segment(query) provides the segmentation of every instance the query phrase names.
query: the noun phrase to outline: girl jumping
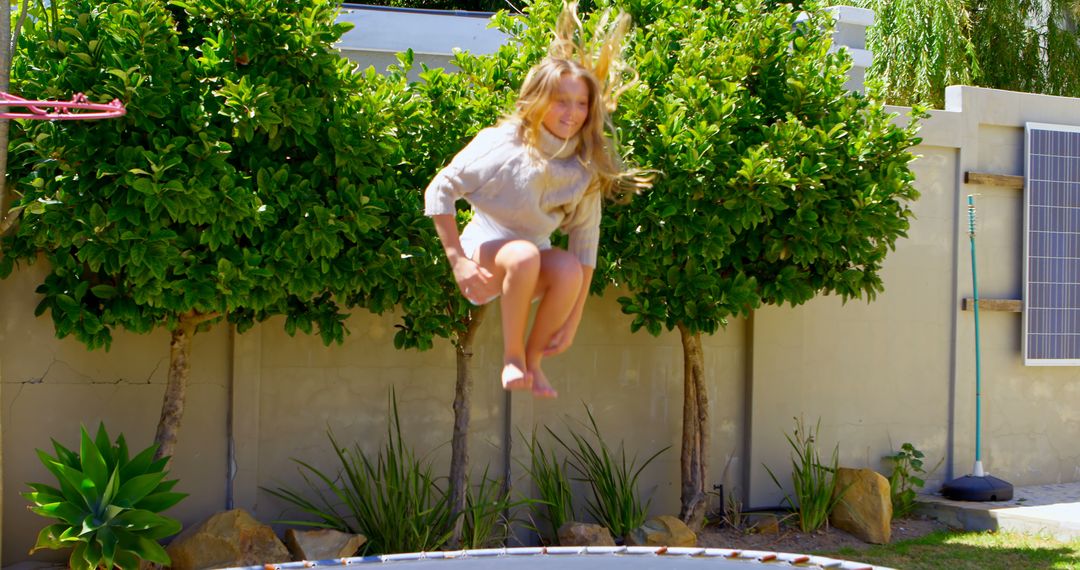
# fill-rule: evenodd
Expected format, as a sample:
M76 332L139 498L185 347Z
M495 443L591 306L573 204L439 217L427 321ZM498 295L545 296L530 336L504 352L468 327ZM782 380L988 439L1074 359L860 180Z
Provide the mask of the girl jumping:
M564 352L574 341L596 263L602 198L627 197L650 185L647 177L637 170L624 170L616 150L609 117L624 86L619 85L628 74L619 57L629 18L623 13L608 24L606 16L600 23L596 50L588 49L574 3L564 5L548 56L530 70L521 88L515 111L494 126L483 130L437 174L425 191L425 214L432 217L460 291L473 304L481 305L501 296L504 365L500 379L506 390L531 390L535 397L552 398L558 396L541 369L542 358ZM455 218L455 201L461 197L471 204L474 216L459 236ZM569 236L568 250L553 248L550 237L557 228ZM531 331L525 337L531 302L540 299Z

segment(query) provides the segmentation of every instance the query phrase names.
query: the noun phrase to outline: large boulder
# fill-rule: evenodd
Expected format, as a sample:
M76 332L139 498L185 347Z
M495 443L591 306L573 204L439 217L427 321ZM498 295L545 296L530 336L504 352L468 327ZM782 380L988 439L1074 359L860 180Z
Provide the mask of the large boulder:
M561 526L557 531L559 546L616 546L609 529L600 525L570 521Z
M236 509L216 514L199 524L188 528L171 542L167 549L172 562L171 569L176 570L194 570L286 562L292 561L289 552L270 527L260 523L244 510Z
M659 546L682 547L692 547L696 545L697 538L694 532L682 521L676 517L668 515L661 516L649 519L640 527L630 532L626 537L626 545L631 546Z
M307 531L288 529L285 535L285 544L295 560L311 561L337 559L355 556L360 547L366 542L366 537L362 535L350 534L331 529L324 529Z
M836 494L844 493L839 502L831 513L830 522L834 527L844 530L866 542L876 544L886 544L890 542L891 533L892 508L889 482L884 476L870 469L861 469L839 468L836 474Z

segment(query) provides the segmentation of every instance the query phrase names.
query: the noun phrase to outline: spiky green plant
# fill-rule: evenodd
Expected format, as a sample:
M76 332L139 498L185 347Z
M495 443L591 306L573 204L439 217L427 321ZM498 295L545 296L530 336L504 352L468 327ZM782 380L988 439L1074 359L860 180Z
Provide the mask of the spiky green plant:
M809 533L827 524L829 515L842 498L847 489L836 492L837 483L835 478L838 468L838 445L834 447L829 464L822 463L817 445L817 437L820 431L820 418L815 429L807 429L802 418L795 418L796 426L793 434L784 434L793 451L791 479L794 487L794 497L785 492L785 501L797 511L801 530ZM770 468L764 466L778 487L784 488Z
M511 532L511 524L513 519L507 516L510 511L523 504L533 503L528 499L513 501L510 497L510 489L504 485L501 480L489 477L489 470L486 466L479 483L467 489L465 507L461 515L464 519L460 548L477 549L505 546Z
M168 457L152 460L158 446L154 444L131 458L122 434L113 445L103 424L99 424L96 437L91 439L85 427L81 427L81 443L77 454L52 439L55 457L41 450L36 450L41 462L58 480L59 488L37 483L27 484L34 490L22 494L31 502L30 511L60 521L41 529L31 553L43 549L72 549L68 566L74 570L117 569L136 569L143 560L168 566L172 561L157 541L178 533L182 526L177 520L158 514L176 504L188 495L171 491L178 480L165 480Z
M612 451L601 434L591 410L586 406L589 422L588 431L592 439L573 429L569 430L573 445L560 438L549 428L546 429L570 455L570 465L590 487L591 496L587 502L587 511L600 524L608 528L614 537L623 537L642 525L646 518L650 501L642 502L637 485L638 477L647 466L670 446L662 448L638 466L636 456L628 461L624 446L621 442L617 454Z
M437 484L429 463L419 459L403 441L396 399L391 393L391 412L387 428L387 440L382 449L373 457L356 444L351 450L340 445L331 432L327 434L341 466L337 476L331 476L302 460L294 459L311 495L287 488L262 489L316 518L316 520L283 520L278 522L295 525L335 529L343 532L364 534L367 538L363 553L374 554L436 550L444 545L450 536L451 518L446 492Z
M539 501L534 502L534 514L536 518L545 520L550 528L550 535L539 528L534 529L543 537L546 544L558 544L557 530L567 522L575 519L572 494L565 459L561 464L553 451L549 454L537 437L534 430L530 438L526 440L530 455L530 463L526 469L539 494Z

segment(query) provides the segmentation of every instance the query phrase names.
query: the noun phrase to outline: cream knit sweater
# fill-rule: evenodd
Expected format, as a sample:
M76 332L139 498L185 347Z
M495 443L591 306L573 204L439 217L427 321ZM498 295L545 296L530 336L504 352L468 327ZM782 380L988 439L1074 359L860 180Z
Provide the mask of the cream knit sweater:
M474 216L462 235L483 236L481 241L512 238L530 240L543 249L550 247L550 236L558 228L569 236L569 250L585 265L595 268L601 213L601 192L587 192L593 175L574 154L579 141L576 137L566 142L542 128L538 155L527 148L519 132L519 122L508 121L503 124L483 130L436 175L425 191L425 215L455 214L455 201L462 197L472 205Z

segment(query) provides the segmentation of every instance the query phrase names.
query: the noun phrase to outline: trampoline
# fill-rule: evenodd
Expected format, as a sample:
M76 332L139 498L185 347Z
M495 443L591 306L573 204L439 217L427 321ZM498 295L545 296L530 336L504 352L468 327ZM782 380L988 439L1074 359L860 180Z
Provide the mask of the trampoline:
M306 561L231 568L227 570L284 570L306 568L343 568L350 566L369 564L389 564L388 570L503 570L509 564L516 570L534 570L557 568L561 570L589 569L632 570L659 569L692 569L752 570L756 568L814 568L836 570L890 570L883 567L811 555L712 548L625 547L558 547L508 548L383 555L316 561Z

